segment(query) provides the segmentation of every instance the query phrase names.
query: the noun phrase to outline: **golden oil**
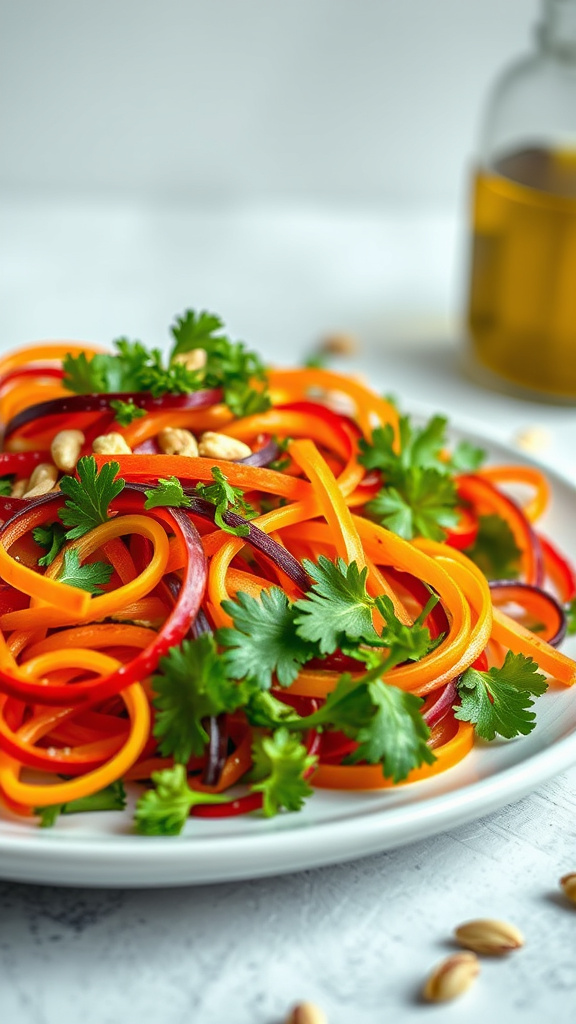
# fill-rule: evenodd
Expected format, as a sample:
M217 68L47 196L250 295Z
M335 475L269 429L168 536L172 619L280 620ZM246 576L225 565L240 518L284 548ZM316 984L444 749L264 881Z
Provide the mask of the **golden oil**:
M534 147L513 152L498 161L490 171L478 170L474 183L472 261L468 313L468 327L474 353L482 364L514 385L561 399L576 399L576 150L550 150Z

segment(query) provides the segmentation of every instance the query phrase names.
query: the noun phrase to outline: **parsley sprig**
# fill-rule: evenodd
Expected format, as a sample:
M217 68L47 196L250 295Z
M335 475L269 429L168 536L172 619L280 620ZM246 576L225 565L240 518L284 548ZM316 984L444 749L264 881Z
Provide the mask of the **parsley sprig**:
M547 688L547 683L533 659L509 651L501 668L494 667L485 672L470 668L462 676L457 685L461 703L455 710L455 718L474 723L477 735L484 740L493 741L497 735L508 739L520 735L527 735L534 729L536 716L532 710L533 698L541 695Z
M382 473L384 485L378 494L366 506L367 512L380 523L406 539L422 536L435 540L444 539L447 528L456 524L458 496L452 475L456 472L470 471L477 468L483 459L484 453L465 441L459 443L451 455L447 455L446 418L434 415L424 427L415 427L408 416L399 416L399 450L395 451L393 427L389 424L374 430L371 443L361 440L359 461L369 470L378 470Z
M465 551L468 557L477 564L488 579L513 579L519 577L521 552L516 543L511 529L507 522L500 516L496 514L479 516L479 528L474 544Z
M190 507L191 503L190 497L185 494L180 480L174 476L167 478L159 478L156 486L145 490L146 499L144 507L147 510L157 507Z
M310 755L297 736L293 735L285 726L281 726L270 735L258 735L252 747L253 768L250 776L252 780L251 791L263 793L263 814L268 817L275 815L283 808L289 811L298 811L313 791L305 776L316 763L317 759L314 755Z
M234 711L247 701L250 685L241 685L229 674L225 660L219 655L213 635L205 632L195 640L184 640L180 646L170 648L169 653L159 661L159 672L152 677L153 701L156 712L153 734L159 741L160 753L164 756L174 756L175 760L185 764L193 754L201 754L210 739L203 722L206 718Z
M223 332L223 324L219 317L207 312L189 310L171 327L174 343L166 360L159 348L148 349L141 342L120 338L113 342L114 351L110 354L98 353L89 357L84 353L65 355L63 362L65 388L78 394L125 392L148 392L157 397L166 394L185 394L205 388L221 388L224 393L224 401L237 417L265 410L270 404L266 386L266 370L259 357L241 342L232 342ZM125 426L142 413L133 403L115 400L116 419ZM206 352L205 366L191 370L178 357L198 347Z
M66 540L73 540L81 537L90 530L109 520L109 506L114 499L123 489L126 481L116 476L119 470L119 463L112 461L104 464L98 472L94 456L85 456L78 461L77 468L78 478L64 475L60 482L60 489L67 497L66 503L59 511L61 521L67 527Z
M110 407L115 413L115 421L122 426L128 426L136 419L146 416L146 410L136 405L131 397L128 401L117 399L109 401Z
M214 465L211 469L211 474L214 482L211 484L199 483L196 488L196 494L215 506L215 524L226 532L242 537L248 536L250 532L249 526L245 523L234 525L227 523L224 519L225 513L231 512L249 519L256 516L257 512L249 503L245 501L242 489L231 485L222 470Z
M102 594L101 587L109 582L113 572L113 566L107 563L99 561L81 564L78 552L74 547L64 551L62 566L57 578L61 582L73 587L85 590L94 596Z
M371 597L366 590L367 569L359 570L355 561L348 565L341 559L333 562L321 555L316 563L307 560L303 563L312 580L311 588L303 598L291 603L281 589L272 586L257 599L245 594L238 594L236 600L223 602L223 609L233 618L234 628L224 627L218 631L217 639L226 649L225 658L238 678L252 678L264 689L270 689L275 676L280 685L287 686L295 679L302 665L316 657L321 658L338 650L368 664L381 661L383 647L388 650L389 667L404 660L418 660L435 646L423 622L437 599L434 594L417 621L411 626L404 625L396 616L391 600L386 596ZM386 622L379 634L373 624L373 611L379 611Z
M177 835L182 831L191 810L195 805L224 803L228 802L230 798L192 790L188 785L185 766L176 763L173 767L152 773L151 778L155 788L146 791L137 803L135 813L135 823L136 831L145 835L162 835L166 836Z
M54 560L66 542L66 532L63 526L59 522L55 522L46 526L35 527L32 532L34 540L42 547L46 548L46 554L41 556L38 560L38 565L48 567Z
M248 718L253 724L272 728L282 726L292 732L300 732L311 728L338 730L357 742L357 749L347 758L348 764L363 761L373 764L381 764L384 776L398 782L405 778L411 770L424 763L433 764L435 756L426 743L431 734L421 714L423 700L384 681L388 660L383 658L363 675L355 678L348 673L342 675L320 709L312 714L301 718L292 711L287 716L280 702L268 693L253 693L247 707Z

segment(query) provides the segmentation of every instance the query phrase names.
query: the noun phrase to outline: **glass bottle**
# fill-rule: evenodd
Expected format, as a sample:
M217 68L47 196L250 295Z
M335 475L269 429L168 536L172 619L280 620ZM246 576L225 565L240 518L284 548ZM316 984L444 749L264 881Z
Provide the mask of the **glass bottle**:
M516 388L558 400L576 401L576 0L543 0L543 19L537 30L537 50L507 69L495 85L487 106L474 185L472 254L467 316L470 343L475 362Z

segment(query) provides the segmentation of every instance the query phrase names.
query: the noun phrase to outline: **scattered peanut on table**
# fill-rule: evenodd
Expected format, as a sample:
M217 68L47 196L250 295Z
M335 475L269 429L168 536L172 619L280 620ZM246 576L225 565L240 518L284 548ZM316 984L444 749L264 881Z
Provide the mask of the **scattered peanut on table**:
M461 995L472 985L480 971L480 964L475 954L471 952L464 952L451 955L439 963L428 977L423 990L423 997L430 1002L442 1002L451 1000Z
M464 923L455 929L455 935L458 942L464 947L477 953L488 955L501 955L524 946L524 938L520 931L513 925L507 922L490 919L476 919Z
M295 1005L289 1014L286 1020L286 1024L327 1024L327 1019L323 1011L314 1004L309 1002L303 1002Z
M572 872L563 876L560 880L560 884L566 897L571 903L576 904L576 872Z
M333 355L350 356L354 354L359 350L360 346L358 339L352 334L344 332L336 332L326 335L321 341L319 347L321 352Z

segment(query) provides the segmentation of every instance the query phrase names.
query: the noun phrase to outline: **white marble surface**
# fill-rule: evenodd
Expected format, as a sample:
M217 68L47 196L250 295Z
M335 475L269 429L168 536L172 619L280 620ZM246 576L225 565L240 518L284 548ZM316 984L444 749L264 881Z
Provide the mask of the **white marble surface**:
M128 891L57 889L0 882L0 1021L12 1024L114 1024L137 1019L142 1024L280 1024L293 1001L311 998L324 1008L331 1024L457 1020L572 1024L576 1011L576 912L559 896L558 877L576 866L576 771L575 767L521 801L479 821L403 849L342 865L259 881L174 890ZM355 364L387 391L475 421L481 429L510 442L521 428L537 424L550 430L550 446L540 454L565 472L576 474L576 410L528 402L487 391L460 371L457 319L463 246L458 222L442 213L343 213L255 208L198 213L164 209L31 206L6 202L0 214L0 331L4 347L41 336L78 336L104 341L120 333L161 341L171 316L191 304L217 309L234 331L262 348L267 357L290 363L302 355L319 335L330 329L353 329L364 343ZM456 923L477 915L509 918L527 934L526 947L504 961L484 961L477 986L457 1003L443 1008L421 1006L417 994L428 969L453 948L449 936Z

